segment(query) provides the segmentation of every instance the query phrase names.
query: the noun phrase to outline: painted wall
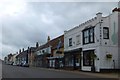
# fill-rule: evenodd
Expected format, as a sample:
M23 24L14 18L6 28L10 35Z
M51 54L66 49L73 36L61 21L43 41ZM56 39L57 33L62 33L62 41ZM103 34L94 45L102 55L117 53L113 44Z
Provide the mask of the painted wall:
M65 31L64 38L64 47L65 47L64 51L72 50L74 49L81 48L84 50L82 51L89 50L93 50L93 49L95 50L95 54L96 54L98 58L95 61L96 72L97 70L99 73L99 69L111 69L118 68L118 40L118 12L113 12L113 13L105 17L104 16L103 18L101 13L98 13L96 17L84 23L83 23L77 27L74 28L68 31ZM94 32L95 36L95 43L85 45L81 44L83 43L82 40L82 30L86 27L88 26L91 25L95 26ZM108 27L109 29L109 39L103 39L103 27ZM82 70L91 71L91 66L83 66L83 60L81 60ZM81 41L79 45L76 45L76 36L79 34L81 36L80 41ZM107 60L106 58L106 54L109 53L113 55L113 56L111 60ZM73 42L72 43L73 46L69 47L69 38L72 38ZM81 56L83 57L83 51ZM101 23L98 22L103 22ZM114 60L115 62L112 61Z

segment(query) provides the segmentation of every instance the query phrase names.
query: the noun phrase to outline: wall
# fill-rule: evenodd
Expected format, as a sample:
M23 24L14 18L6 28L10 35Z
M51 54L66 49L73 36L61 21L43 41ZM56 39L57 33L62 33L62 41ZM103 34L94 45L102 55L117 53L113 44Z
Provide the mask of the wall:
M97 59L95 61L95 66L97 71L99 72L99 69L111 69L118 68L118 40L118 12L113 12L113 13L105 17L102 17L102 14L100 13L97 14L97 19L96 17L91 20L81 24L81 25L74 28L68 31L65 31L64 38L64 47L65 47L64 51L67 51L79 48L82 48L83 51L87 50L93 50L94 48L95 52L96 56L97 54ZM95 36L95 43L84 45L82 43L83 43L82 40L82 30L86 27L88 26L91 25L95 26L94 32ZM109 39L103 39L103 27L108 27L109 29ZM91 66L83 66L83 60L81 60L82 70L89 71L91 71ZM79 33L81 37L80 39L81 39L80 41L82 42L79 42L82 44L77 45L76 44L76 37ZM105 56L106 56L107 53L111 53L113 56L114 57L110 60L107 60ZM69 38L72 38L73 42L73 46L69 47ZM82 52L81 56L83 57L83 52ZM112 61L115 60L115 63ZM103 23L98 23L101 22ZM106 43L108 44L105 44Z

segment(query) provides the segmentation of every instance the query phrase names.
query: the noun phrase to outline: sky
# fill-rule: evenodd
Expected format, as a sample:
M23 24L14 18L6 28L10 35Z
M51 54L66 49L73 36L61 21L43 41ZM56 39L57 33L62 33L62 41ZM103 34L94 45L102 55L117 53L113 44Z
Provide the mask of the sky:
M108 0L105 2L100 2L103 0L98 0L98 2L95 2L94 0L90 2L87 2L87 0L80 0L82 1L75 0L77 1L71 0L66 0L66 2L60 1L56 1L56 2L52 0L51 2L46 0L36 1L38 0L33 1L29 1L21 0L17 1L17 0L10 1L6 0L0 0L0 47L1 45L0 52L0 58L4 59L3 58L8 54L11 53L15 53L19 51L19 49L20 49L24 48L27 49L27 47L35 46L36 41L37 42L41 45L47 42L47 36L50 36L51 39L55 38L63 34L65 30L68 30L96 16L96 13L101 12L103 13L103 16L106 16L112 13L112 9L116 7L117 7L117 2L108 2ZM116 0L112 0L114 1Z

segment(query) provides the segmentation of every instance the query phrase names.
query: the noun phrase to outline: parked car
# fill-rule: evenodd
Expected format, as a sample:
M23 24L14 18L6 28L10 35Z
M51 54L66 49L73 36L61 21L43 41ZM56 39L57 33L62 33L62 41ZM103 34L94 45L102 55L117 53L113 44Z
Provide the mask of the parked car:
M29 67L29 64L27 63L23 63L22 66L25 67Z
M14 63L12 64L15 66L18 64Z
M22 63L18 63L20 64L17 64L17 66L22 66Z

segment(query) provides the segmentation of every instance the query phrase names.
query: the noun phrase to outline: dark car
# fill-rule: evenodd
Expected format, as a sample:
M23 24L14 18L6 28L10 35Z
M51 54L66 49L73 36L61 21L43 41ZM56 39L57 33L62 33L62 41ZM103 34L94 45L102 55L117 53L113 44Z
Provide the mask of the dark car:
M23 63L22 66L25 67L29 67L29 64L27 63Z

